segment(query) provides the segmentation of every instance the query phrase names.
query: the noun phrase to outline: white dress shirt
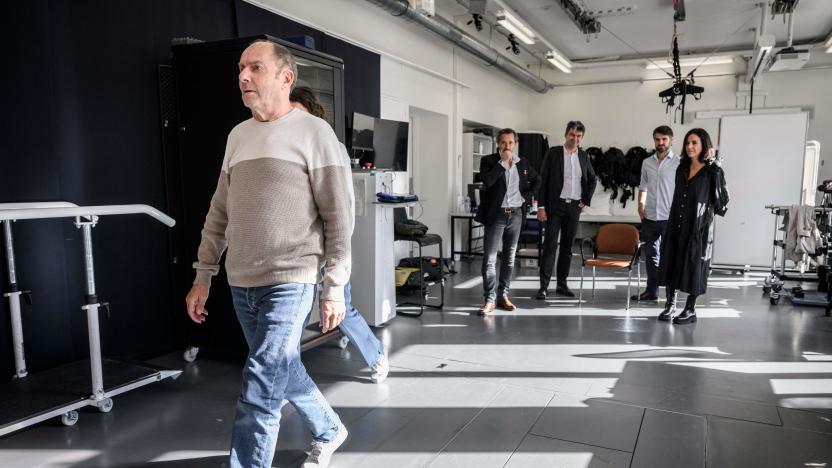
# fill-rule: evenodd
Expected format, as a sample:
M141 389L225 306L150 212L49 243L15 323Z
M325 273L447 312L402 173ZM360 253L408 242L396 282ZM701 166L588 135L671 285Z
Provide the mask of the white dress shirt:
M565 199L576 200L581 200L581 180L582 172L579 160L577 147L571 154L564 146L564 166L563 175L564 173L563 188L560 197Z
M501 160L500 163L506 170L505 176L507 189L501 207L504 208L517 208L523 206L524 200L519 189L519 174L517 168L517 164L520 160L517 154L513 155L511 165Z
M681 160L673 154L670 149L666 157L659 161L656 154L644 160L642 164L641 179L639 190L647 193L645 207L646 218L653 221L663 221L668 219L674 193L676 172Z

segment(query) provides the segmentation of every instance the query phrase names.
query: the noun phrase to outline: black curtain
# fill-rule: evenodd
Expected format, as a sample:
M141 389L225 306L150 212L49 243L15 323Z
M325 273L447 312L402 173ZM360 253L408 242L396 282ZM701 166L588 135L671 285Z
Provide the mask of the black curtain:
M544 156L549 148L548 140L545 135L537 133L518 133L519 155L520 157L527 160L534 169L539 173L542 166Z
M310 34L325 52L342 56L347 64L345 76L346 108L377 116L379 107L379 56L240 1L230 0L128 0L117 2L102 0L32 0L4 4L0 34L4 50L0 57L4 110L0 127L0 203L64 200L83 205L142 203L167 211L159 88L159 64L170 64L170 43L174 37L190 37L208 41L265 33L280 36ZM102 351L106 357L144 358L182 345L183 299L171 294L171 263L191 262L196 252L185 252L174 259L169 246L170 230L146 216L105 216L93 231L98 296L111 303L111 315L101 312ZM35 372L88 356L85 312L80 309L85 291L81 236L70 220L47 221L21 221L13 224L19 285L33 291L34 305L23 305L23 325L28 369ZM0 376L11 376L14 369L8 320L8 306L4 297L0 304L0 360ZM0 271L3 292L7 291L5 266Z

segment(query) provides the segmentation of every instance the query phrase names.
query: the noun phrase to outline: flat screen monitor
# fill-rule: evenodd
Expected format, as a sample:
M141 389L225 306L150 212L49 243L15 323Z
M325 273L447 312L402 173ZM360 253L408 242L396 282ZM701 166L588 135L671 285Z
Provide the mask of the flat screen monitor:
M408 122L403 122L381 119L376 119L373 137L374 161L374 167L382 169L388 169L396 171L407 171L408 134L409 126Z
M353 116L351 142L351 146L354 150L369 151L373 151L373 137L376 118L356 112L354 111Z

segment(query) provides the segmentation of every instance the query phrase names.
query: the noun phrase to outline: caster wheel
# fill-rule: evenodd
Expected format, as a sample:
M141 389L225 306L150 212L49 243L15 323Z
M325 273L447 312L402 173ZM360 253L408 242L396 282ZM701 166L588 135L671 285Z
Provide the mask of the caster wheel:
M65 426L72 426L76 424L78 420L79 416L78 412L73 410L66 413L61 416L61 423Z
M346 336L342 336L338 341L338 347L341 349L346 349L350 342L349 338Z
M190 363L191 362L195 361L196 358L199 352L199 348L197 347L188 347L184 352L182 357L185 361Z
M770 297L770 304L772 305L776 305L779 303L780 299L780 297Z
M101 401L100 405L98 406L98 410L102 413L109 413L112 409L114 404L112 399L111 398L107 398L107 399Z

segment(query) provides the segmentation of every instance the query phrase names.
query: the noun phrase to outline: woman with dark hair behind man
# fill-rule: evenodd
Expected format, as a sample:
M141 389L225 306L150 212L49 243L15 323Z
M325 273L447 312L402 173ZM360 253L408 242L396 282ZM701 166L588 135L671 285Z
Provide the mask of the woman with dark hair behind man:
M675 302L676 289L689 293L683 312L672 319L676 325L696 322L695 304L697 296L706 292L713 250L713 222L715 214L722 216L726 213L729 197L720 160L713 156L713 146L709 135L704 129L696 128L689 131L684 138L684 154L676 173L675 189L667 226L666 239L663 243L659 268L659 277L667 292L667 301L664 309L658 317L659 320L670 320L676 311Z
M358 349L370 368L372 382L380 383L387 379L389 371L389 364L388 357L383 345L373 333L366 321L357 309L351 303L351 283L347 282L344 289L346 314L339 327L340 331L349 338L350 342ZM325 110L311 89L303 86L297 86L291 90L290 101L293 107L311 114L325 120ZM346 149L341 146L346 158L347 156Z
M292 89L290 96L290 99L293 105L299 104L303 107L301 109L313 115L322 119L325 119L325 110L311 89L304 86L297 86Z

